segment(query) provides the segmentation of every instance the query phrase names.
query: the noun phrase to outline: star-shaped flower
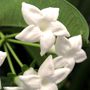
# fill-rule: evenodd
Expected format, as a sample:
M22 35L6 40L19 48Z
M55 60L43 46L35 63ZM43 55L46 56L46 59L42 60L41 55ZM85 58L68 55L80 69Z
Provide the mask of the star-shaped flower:
M56 63L56 67L59 68L65 66L69 68L70 68L71 72L75 64L75 61L77 63L84 62L82 61L86 60L87 56L85 52L82 48L82 39L81 35L77 35L79 36L75 36L68 39L64 37L62 38L63 37L58 37L56 41L55 50L56 54L59 56L61 56L57 59L53 61Z
M66 78L70 71L70 69L65 67L59 68L57 68L55 64L53 58L52 60L52 56L49 56L40 67L37 73L33 68L31 68L25 72L24 73L24 74L18 77L19 79L20 80L16 83L20 86L18 87L5 87L4 86L5 90L58 90L57 84L64 80ZM55 59L59 59L57 58L59 57L55 58Z
M2 65L6 57L6 52L4 52L0 51L0 67Z
M57 20L57 19L59 15L59 8L57 8L51 7L40 10L40 9L30 4L28 4L24 2L22 4L22 12L25 22L30 26L28 26L20 33L16 36L16 39L23 40L21 41L34 42L40 42L41 51L40 55L41 53L41 56L45 54L53 45L55 42L56 37L54 36L68 36L66 37L70 36L70 35L66 28L62 23Z

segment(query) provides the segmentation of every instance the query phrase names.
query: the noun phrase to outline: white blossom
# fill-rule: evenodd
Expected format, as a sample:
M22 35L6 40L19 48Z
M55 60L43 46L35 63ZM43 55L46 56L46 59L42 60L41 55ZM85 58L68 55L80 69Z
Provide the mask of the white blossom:
M65 66L69 68L70 68L71 72L75 64L75 62L78 63L80 63L84 61L85 59L86 61L87 56L85 52L82 48L82 39L81 35L77 35L79 36L75 36L68 39L64 37L62 38L63 37L58 37L56 41L55 48L56 51L55 51L58 56L59 56L61 57L53 61L56 63L56 67L59 68Z
M0 67L2 65L6 57L6 52L4 52L0 51Z
M59 59L61 58L58 57L54 59L53 59L51 55L44 61L44 62L40 67L37 73L33 68L31 68L28 70L24 72L24 74L18 77L19 79L20 80L16 80L16 84L17 83L19 87L15 88L17 87L12 88L14 87L4 87L5 90L58 90L57 84L64 80L68 75L70 71L70 69L66 67L58 68L56 66L56 62L55 64L54 60Z
M70 35L66 28L62 23L57 20L57 19L59 15L59 8L52 7L44 8L46 9L41 9L41 10L33 5L25 3L24 1L22 4L22 11L23 17L25 21L29 26L28 26L17 35L16 38L17 39L24 41L31 42L40 42L41 52L40 51L41 56L45 54L53 45L55 42L56 37L54 36L68 36L66 37L70 36Z

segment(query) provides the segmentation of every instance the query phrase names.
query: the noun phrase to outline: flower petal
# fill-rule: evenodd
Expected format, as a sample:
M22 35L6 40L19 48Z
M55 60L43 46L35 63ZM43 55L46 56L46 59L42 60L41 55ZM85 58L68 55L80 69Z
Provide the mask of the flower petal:
M2 65L7 55L6 56L6 52L4 52L0 51L0 67Z
M29 75L36 75L37 73L33 68L29 68L29 69L25 71L23 75L26 75L24 76Z
M35 25L31 25L27 27L26 27L22 32L18 34L15 38L23 41L32 42L36 42L40 40L40 38L41 32L39 28L34 26Z
M53 23L52 21L47 29L52 31L54 34L54 35L59 36L64 36L69 37L70 35L66 28L62 23L58 21L54 21Z
M76 35L78 36L74 36L70 38L69 37L69 41L73 49L78 50L79 48L79 51L82 47L82 39L81 35Z
M34 25L37 24L38 24L38 23L43 17L42 13L41 13L40 9L39 9L36 7L30 4L28 4L24 2L22 4L22 11L23 17L27 24L29 25L34 24Z
M57 84L64 80L68 75L70 73L70 69L68 68L59 68L61 69L56 69L52 77L51 76L51 80Z
M15 77L14 81L16 85L21 86L19 87L23 86L23 82L19 79L19 76Z
M62 60L64 58L61 56L57 56L59 57L55 57L53 61L54 63L54 68L56 69L64 67L66 63L66 61Z
M48 52L55 54L56 54L55 46L54 44Z
M54 72L54 66L52 56L50 55L43 63L40 67L38 71L38 73L42 78L46 77L50 77Z
M20 87L4 87L4 90L24 90Z
M75 55L75 59L76 63L80 63L87 59L87 56L84 50L81 49L81 50L76 53Z
M41 11L45 18L50 21L54 21L57 20L57 19L59 15L59 8L56 8L50 7L48 8L42 9Z
M72 58L67 58L59 56L59 57L54 58L53 62L54 60L54 63L55 69L64 68L64 67L69 68L72 72L72 68L73 69L75 64L75 60Z
M71 48L71 46L67 38L63 37L57 37L56 43L55 46L56 51L57 55L62 56L64 56L67 52L68 54L68 52Z
M42 57L48 50L49 52L49 50L53 45L55 41L55 37L51 31L46 31L48 32L43 32L43 33L40 38L40 42L41 52L40 53Z
M43 85L42 86L40 90L58 90L58 88L56 84L52 83L47 83L49 84Z
M41 84L41 81L39 76L35 75L30 75L26 76L19 76L19 78L22 82L23 83L21 87L25 88L23 89L26 90L38 89L39 89ZM27 88L28 88L29 89L27 89Z

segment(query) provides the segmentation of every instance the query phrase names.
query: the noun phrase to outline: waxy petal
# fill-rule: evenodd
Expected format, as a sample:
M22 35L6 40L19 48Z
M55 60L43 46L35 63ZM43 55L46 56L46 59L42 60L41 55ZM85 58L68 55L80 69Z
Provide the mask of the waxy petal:
M70 43L72 48L76 50L76 51L81 49L82 47L82 39L81 35L76 35L78 36L74 36L70 38L69 37L69 41Z
M68 68L72 71L72 69L73 69L75 65L75 61L74 58L69 58L65 57L67 58L63 57L59 56L60 57L57 57L53 60L54 62L55 69L63 68L65 68L63 67Z
M57 56L59 57L54 58L53 62L54 64L54 68L56 69L61 68L65 66L66 62L65 63L63 59L62 61L63 57L61 56Z
M42 13L41 13L40 9L39 9L33 5L25 3L24 1L22 4L22 11L23 17L27 24L29 25L34 24L38 24L38 23L43 17Z
M52 21L56 21L59 15L59 8L56 8L51 7L43 9L41 11L43 15L47 20Z
M39 77L45 78L46 77L50 77L54 72L54 66L52 56L51 55L43 62L38 71L38 74L41 76Z
M71 46L67 38L63 37L57 37L57 38L55 46L56 51L57 55L62 56L63 56L68 53L68 52L71 48Z
M52 21L47 29L52 31L53 32L55 36L64 36L69 37L70 35L66 28L62 23L58 21L54 21L53 23Z
M34 26L35 25L31 25L27 27L16 36L15 38L23 41L32 42L36 42L40 40L40 38L41 32L39 28Z
M43 85L40 90L58 90L58 88L56 84L52 83L48 83L48 84Z
M87 59L87 56L84 50L81 49L81 50L76 53L75 55L75 59L76 63L80 63Z
M22 82L23 84L24 85L20 87L23 87L24 89L28 88L30 90L35 89L39 89L41 84L41 81L39 76L35 75L29 75L27 76L19 76L19 78Z
M53 75L52 77L51 75L51 80L57 84L64 80L68 75L70 73L70 69L68 68L59 68L61 69L56 69Z
M56 54L55 45L53 45L48 52Z
M48 50L49 52L49 50L53 45L55 41L55 37L51 31L46 31L48 32L43 32L40 38L40 42L41 52L40 53L42 57Z
M4 87L4 90L23 90L23 88L19 87Z
M7 55L6 52L4 52L0 51L0 67L2 65Z
M29 68L29 69L25 71L23 75L26 75L24 76L29 75L36 75L37 73L33 68Z

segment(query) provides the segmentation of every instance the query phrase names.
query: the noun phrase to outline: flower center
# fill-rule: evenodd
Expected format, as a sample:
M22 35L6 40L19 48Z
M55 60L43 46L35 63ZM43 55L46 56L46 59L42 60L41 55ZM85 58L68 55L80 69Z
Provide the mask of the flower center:
M49 79L42 79L42 83L43 85L47 85L49 81L47 80Z
M39 23L40 30L42 31L46 31L48 27L50 22L49 22L46 20L42 19Z

